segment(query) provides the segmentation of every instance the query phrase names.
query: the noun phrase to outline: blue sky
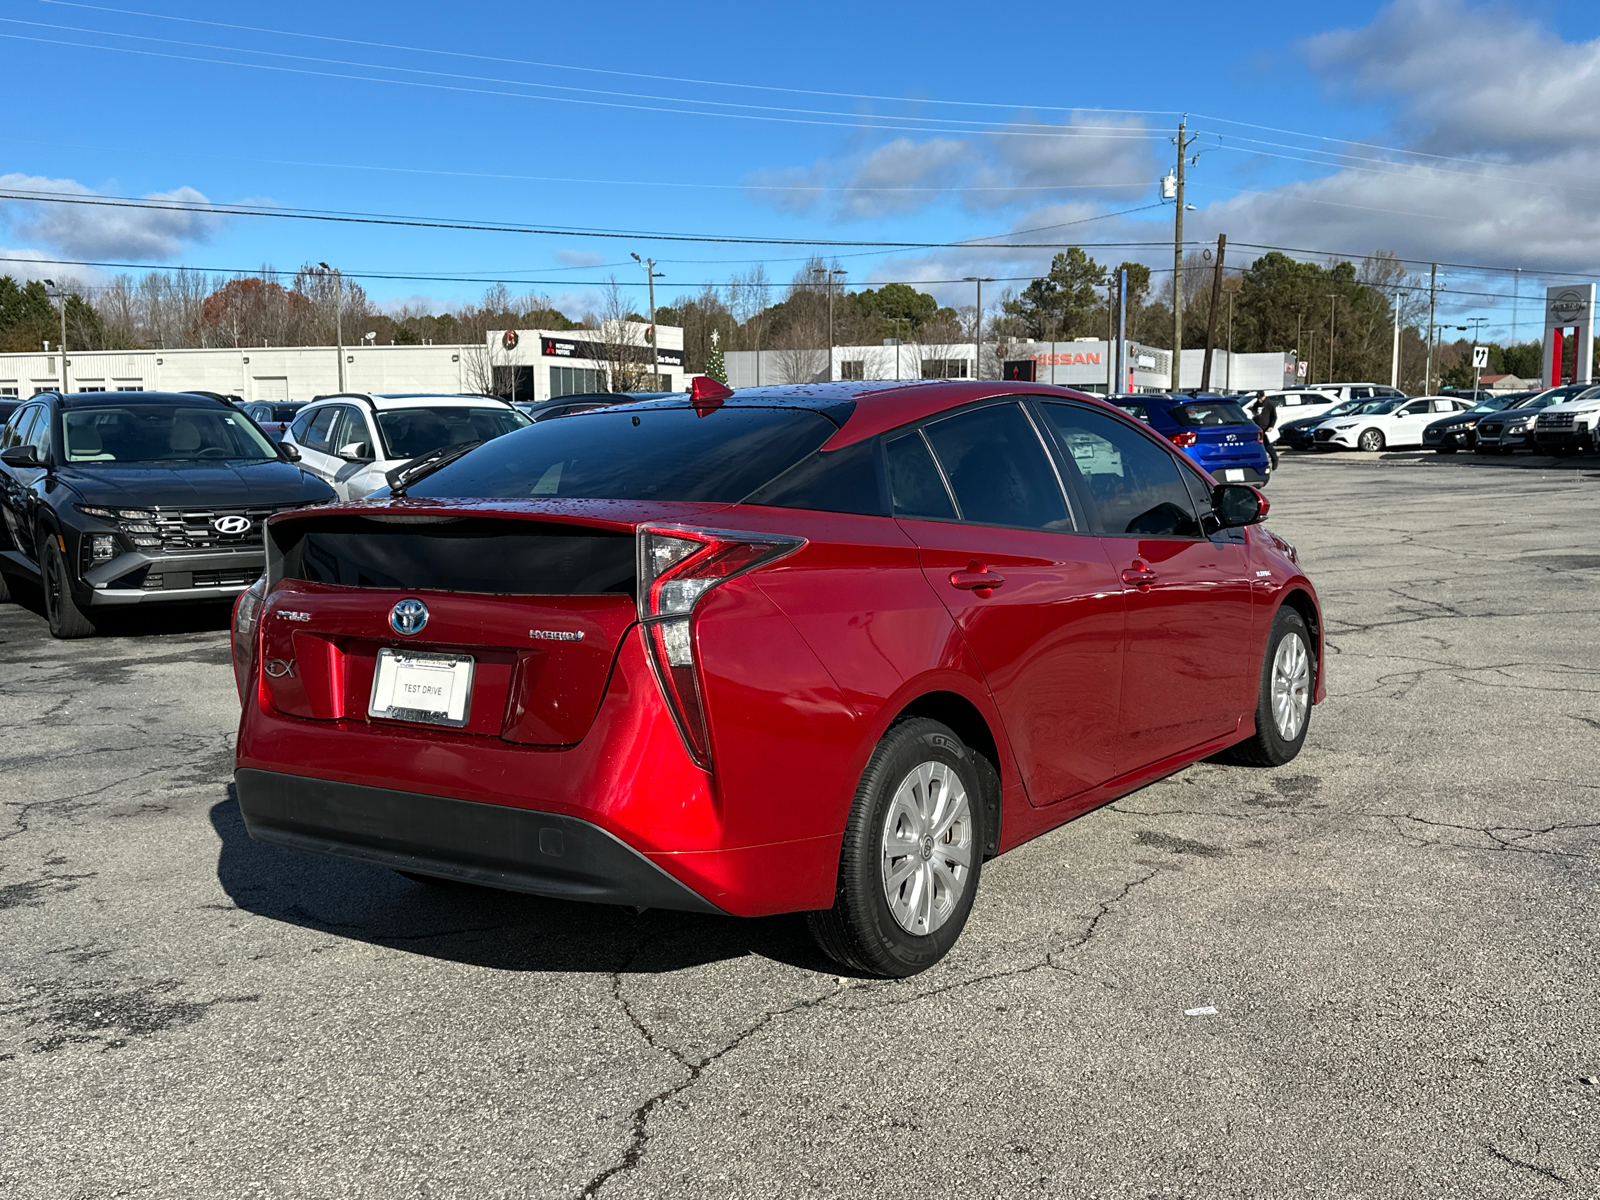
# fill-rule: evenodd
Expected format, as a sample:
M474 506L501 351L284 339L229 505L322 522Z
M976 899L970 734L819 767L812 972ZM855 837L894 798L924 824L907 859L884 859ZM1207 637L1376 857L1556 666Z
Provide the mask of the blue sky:
M1600 4L1482 4L1461 0L1399 0L1395 3L1075 5L1004 9L927 2L911 10L840 4L635 6L364 3L243 5L137 0L107 6L0 0L0 47L10 115L0 139L0 190L60 190L592 229L943 243L967 240L1160 242L1171 237L1171 208L1158 206L1156 180L1170 167L1176 113L1189 111L1201 159L1191 171L1189 234L1258 244L1357 254L1383 247L1417 259L1524 268L1523 297L1542 287L1541 273L1600 271ZM595 280L639 281L630 250L662 260L662 298L764 261L769 278L786 282L809 248L432 230L0 202L0 253L13 258L69 258L241 269L327 260L355 275L471 276L549 295L575 315L596 299ZM1046 265L1051 250L967 247L834 250L856 284L904 278L955 302L968 295L963 275L1027 276ZM483 282L364 278L374 300L448 305L481 295ZM1454 309L1510 323L1509 277L1453 269ZM1159 245L1091 250L1099 259L1171 264ZM40 276L62 268L11 262L0 269ZM71 268L91 283L115 268Z

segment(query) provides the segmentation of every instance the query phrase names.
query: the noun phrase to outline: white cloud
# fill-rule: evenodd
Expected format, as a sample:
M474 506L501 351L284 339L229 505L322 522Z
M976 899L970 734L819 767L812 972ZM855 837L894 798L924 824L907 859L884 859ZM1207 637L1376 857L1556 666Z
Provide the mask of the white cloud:
M557 260L565 266L575 268L586 268L598 266L606 261L605 256L599 253L570 250L559 250L556 255Z
M145 209L86 204L0 199L0 216L15 237L44 245L73 258L168 260L180 256L187 245L206 242L221 227L224 217L190 209ZM13 174L0 175L0 190L12 192L52 192L89 198L100 194L73 180ZM166 192L150 193L145 199L178 201L185 204L204 206L210 203L202 193L188 186Z

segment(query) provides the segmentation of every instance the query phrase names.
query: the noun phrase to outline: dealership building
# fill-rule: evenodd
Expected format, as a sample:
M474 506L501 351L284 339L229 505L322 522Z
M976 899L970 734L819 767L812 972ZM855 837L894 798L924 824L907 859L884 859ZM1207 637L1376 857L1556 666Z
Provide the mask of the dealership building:
M1111 342L1085 339L1068 342L1017 341L983 344L983 378L1030 379L1099 393L1166 390L1172 385L1170 351L1128 342L1125 351L1128 378L1117 387ZM922 344L887 340L879 345L834 347L832 378L880 380L956 378L974 378L974 343ZM806 350L730 351L725 356L730 385L736 388L826 380L829 376L829 353L826 349ZM1210 386L1221 391L1274 390L1293 386L1298 380L1295 355L1283 353L1233 354L1219 350L1214 352ZM1181 387L1198 389L1202 379L1204 350L1184 350L1181 363Z
M638 371L660 370L660 390L680 391L685 388L682 328L658 326L659 348L648 344L648 325L620 321L601 330L492 330L481 345L378 346L364 343L342 347L255 347L120 351L80 351L0 354L0 396L24 396L64 387L73 391L209 391L253 400L304 400L341 391L372 392L496 393L536 402L604 387L617 362L630 361Z

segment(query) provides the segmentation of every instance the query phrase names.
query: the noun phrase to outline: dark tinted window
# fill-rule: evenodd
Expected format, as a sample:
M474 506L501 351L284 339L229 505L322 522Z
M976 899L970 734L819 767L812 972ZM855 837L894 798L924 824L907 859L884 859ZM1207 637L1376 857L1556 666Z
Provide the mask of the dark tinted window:
M876 460L876 441L868 440L837 450L816 452L746 498L745 503L870 515L886 515L887 508L880 486Z
M378 427L391 459L409 459L419 457L445 447L470 442L490 440L528 425L529 419L509 406L482 407L442 406L437 408L410 407L378 412L377 418ZM363 431L345 439L367 441L367 434Z
M1119 403L1117 407L1137 419L1143 421L1149 421L1147 406L1140 403Z
M609 408L539 423L476 449L407 489L411 496L508 498L553 497L739 502L820 448L837 427L817 412L799 409L728 406L708 411L675 405L661 407Z
M1237 403L1217 401L1196 401L1174 406L1169 413L1179 425L1194 427L1210 427L1249 424L1251 420Z
M273 535L283 553L283 573L288 578L345 586L408 590L437 590L494 594L555 595L633 592L636 569L635 540L631 535L535 522L469 518L429 524L360 518L336 518L321 522L292 523Z
M894 515L915 518L955 520L957 515L931 454L920 432L914 432L887 442L885 446L886 464Z
M973 523L1064 531L1072 529L1065 502L1043 446L1019 404L1004 404L985 407L930 423L924 430L951 484L963 520Z
M19 410L8 423L4 432L4 439L0 443L0 448L7 448L20 445L32 445L30 438L32 429L43 406L30 405Z
M1109 535L1200 537L1201 531L1193 501L1179 473L1181 467L1166 450L1111 416L1070 405L1047 403L1040 405L1095 509L1098 532Z
M317 451L331 452L329 437L332 426L341 414L341 405L330 405L314 411L307 426L303 426L303 433L296 435L307 447Z

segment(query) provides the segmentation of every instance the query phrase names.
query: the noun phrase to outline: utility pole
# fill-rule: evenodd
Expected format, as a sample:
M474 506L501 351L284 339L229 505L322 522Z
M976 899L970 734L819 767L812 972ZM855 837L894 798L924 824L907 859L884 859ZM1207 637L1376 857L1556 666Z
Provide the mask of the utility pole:
M68 390L68 375L66 325L66 296L62 288L52 280L46 279L42 281L54 290L59 307L61 338L60 342L61 360L61 391L64 396Z
M1393 341L1391 359L1391 387L1398 389L1399 377L1400 333L1400 299L1398 291L1393 299Z
M1428 337L1423 394L1432 395L1432 384L1434 357L1434 347L1437 281L1438 264L1434 263L1431 268L1429 292L1430 290Z
M1127 283L1127 272L1125 268L1119 270L1118 303L1118 323L1116 353L1116 361L1118 376L1117 391L1128 385L1125 357L1126 341Z
M1303 311L1297 311L1296 349L1295 353L1297 366L1300 362L1304 361L1302 347L1303 317ZM1308 375L1305 381L1307 385L1313 383L1312 372L1308 371Z
M1171 363L1171 387L1175 392L1181 387L1181 363L1184 307L1183 284L1183 224L1185 208L1185 176L1187 151L1193 140L1186 136L1186 117L1180 121L1176 142L1177 152L1175 179L1174 273L1173 340Z
M1236 290L1228 290L1229 306L1227 333L1227 387L1231 392L1231 375L1233 347L1232 331L1234 308L1234 303L1237 292Z
M983 310L981 296L982 282L994 281L987 277L964 277L964 281L974 282L976 286L976 301L975 344L974 379L981 378L982 326L982 314Z
M342 274L325 262L318 263L324 273L332 272L336 281L336 306L335 313L337 360L337 386L340 393L346 391L345 357L342 341Z
M1225 256L1226 236L1223 234L1218 236L1210 309L1208 320L1205 352L1203 362L1201 385L1201 391L1209 391L1211 379L1217 312L1219 306ZM1231 332L1232 294L1230 291L1230 356L1231 354ZM1229 373L1231 378L1231 360Z
M656 326L656 310L654 300L654 279L665 275L654 271L655 264L653 258L642 258L636 253L630 252L632 258L645 267L647 274L648 301L650 310L649 323L649 333L652 349L652 363L653 375L650 390L661 390L659 366L659 338Z
M1329 335L1330 345L1329 368L1329 383L1335 380L1334 357L1336 342L1336 315L1337 301L1339 297L1337 293L1327 294L1330 304L1330 330Z

